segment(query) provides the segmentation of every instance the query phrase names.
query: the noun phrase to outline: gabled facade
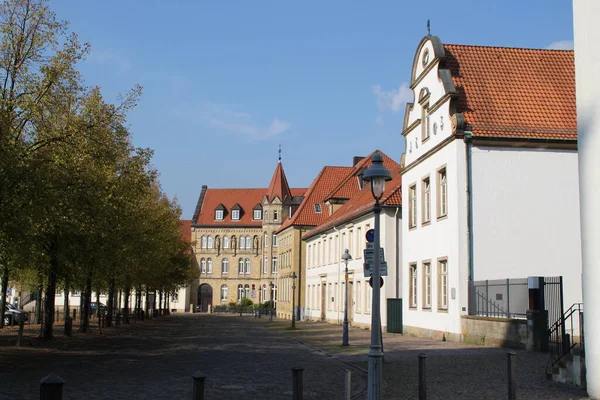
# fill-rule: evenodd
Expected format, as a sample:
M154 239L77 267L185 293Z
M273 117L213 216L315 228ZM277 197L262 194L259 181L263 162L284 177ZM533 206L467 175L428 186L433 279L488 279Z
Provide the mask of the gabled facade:
M363 262L363 251L366 246L366 232L374 226L373 199L369 185L363 185L361 174L370 166L371 154L355 166L354 171L348 176L326 197L326 201L336 198L335 212L327 219L304 235L303 239L306 244L306 287L305 317L309 320L341 323L344 315L345 266L341 259L346 248L354 259L348 264L349 275L348 283L348 317L352 325L366 327L370 327L372 290L368 283L369 278L364 276ZM387 329L387 299L401 299L399 268L401 264L400 244L401 190L401 180L398 164L384 154L384 165L392 172L393 180L386 183L386 190L382 198L381 227L381 246L384 250L388 269L388 276L384 278L384 285L381 291L381 304L382 326ZM344 203L345 195L349 197Z
M402 233L404 313L404 332L460 339L465 317L473 313L475 306L469 296L469 287L476 281L534 276L564 276L564 307L581 300L581 271L578 182L573 52L565 51L454 45L444 45L436 36L426 36L419 45L413 63L410 86L414 94L414 102L407 104L403 130L406 146L402 164L403 226Z
M299 204L306 189L290 189L281 163L279 161L268 188L256 189L211 189L203 185L192 222L192 238L195 242L194 253L198 266L198 280L193 283L189 303L194 311L207 312L219 305L227 305L231 302L237 302L246 297L256 304L277 299L278 243L275 233L289 213L293 213Z

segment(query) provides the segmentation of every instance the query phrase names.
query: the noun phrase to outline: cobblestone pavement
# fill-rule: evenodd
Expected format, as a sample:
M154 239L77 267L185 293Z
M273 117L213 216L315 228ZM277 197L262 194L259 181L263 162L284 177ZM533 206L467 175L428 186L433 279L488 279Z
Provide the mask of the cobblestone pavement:
M258 319L237 316L186 314L165 317L116 329L104 329L101 336L96 328L92 334L76 334L71 338L62 337L57 331L56 341L42 342L35 339L40 326L29 327L25 348L15 349L16 329L11 328L0 331L0 399L39 399L39 379L52 371L66 380L64 399L191 399L192 382L190 375L197 370L207 374L206 399L291 399L292 367L304 367L304 394L306 399L343 399L344 369L352 370L352 391L354 399L366 399L367 352L370 341L370 331L350 328L350 347L341 347L341 326L323 323L298 322L296 330L289 330L290 321ZM383 399L416 399L418 394L417 353L427 353L428 389L429 399L507 399L506 350L388 334L383 334L385 354L383 392ZM532 399L586 399L584 392L574 387L545 380L544 370L547 354L517 351L517 397Z
M116 329L104 329L102 334L75 334L70 339L57 332L55 341L41 342L35 338L39 331L39 325L28 327L25 348L15 349L16 328L3 329L0 335L0 399L39 399L39 379L52 372L66 380L63 399L192 399L192 373L202 371L206 376L206 399L290 399L292 395L292 367L304 367L304 394L306 399L343 399L344 369L353 369L353 391L357 398L364 398L366 377L364 373L322 353L308 348L277 329L269 329L261 322L250 317L185 314L156 318L150 323L146 322Z
M383 399L418 399L418 354L423 353L427 355L427 373L428 399L506 399L508 391L507 356L508 349L494 348L383 333L385 359L383 373ZM283 331L287 335L312 348L318 349L333 358L361 367L366 371L368 367L368 352L371 332L363 329L350 329L350 347L341 347L342 326L325 323L303 322L297 324L298 329L294 331ZM545 367L549 357L547 353L531 352L516 350L517 388L517 399L583 399L588 397L584 391L576 387L546 380ZM279 320L268 325L275 329L288 326L291 322Z

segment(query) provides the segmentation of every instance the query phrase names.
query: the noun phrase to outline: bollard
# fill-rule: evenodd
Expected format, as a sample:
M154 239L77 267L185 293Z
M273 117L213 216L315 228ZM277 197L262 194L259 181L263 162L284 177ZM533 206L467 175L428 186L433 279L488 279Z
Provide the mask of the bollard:
M293 400L303 400L303 368L292 368L293 376Z
M345 370L345 386L344 399L347 400L351 400L351 371L349 370Z
M192 400L204 400L204 384L206 376L202 373L199 371L192 375L193 381L193 391Z
M516 400L516 369L515 362L516 362L515 358L516 354L513 350L507 353L508 379L508 400Z
M74 320L78 319L76 317L77 313L77 309L73 309L73 320Z
M62 400L63 389L63 385L65 381L56 375L52 373L45 377L40 380L40 400Z
M72 327L73 321L71 317L67 316L64 323L64 332L65 336L70 337L72 334Z
M18 324L19 326L18 337L16 347L20 347L22 342L23 333L24 327L24 320L23 316L20 315Z
M419 363L419 400L426 400L427 398L426 372L426 363L427 355L422 353L418 355Z

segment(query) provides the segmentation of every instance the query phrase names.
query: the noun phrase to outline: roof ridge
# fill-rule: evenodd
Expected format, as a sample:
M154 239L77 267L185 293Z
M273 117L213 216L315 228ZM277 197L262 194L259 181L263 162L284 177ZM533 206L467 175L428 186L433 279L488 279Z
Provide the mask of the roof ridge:
M564 49L555 49L539 48L527 47L505 46L496 46L486 45L466 44L462 44L444 43L443 46L467 47L490 48L504 49L523 50L532 50L550 52L574 52L574 50Z
M306 203L307 203L308 199L314 190L320 180L323 176L327 165L321 169L321 170L317 176L313 181L306 192L304 194L304 198L292 217L281 226L286 225L293 225L296 220L297 220L300 213L304 208ZM280 227L278 231L282 228Z

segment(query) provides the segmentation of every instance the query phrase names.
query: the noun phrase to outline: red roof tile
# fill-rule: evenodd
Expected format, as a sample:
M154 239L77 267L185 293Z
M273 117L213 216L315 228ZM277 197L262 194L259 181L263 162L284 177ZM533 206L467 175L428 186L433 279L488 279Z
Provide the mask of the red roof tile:
M374 153L378 151L383 155L384 161L384 166L391 170L399 165L395 161L379 150L372 151L372 153L365 157L353 167L353 171L342 181L326 196L325 200L332 198L350 199L355 194L360 191L358 174L363 170L371 166L371 158Z
M445 56L443 66L451 71L453 82L459 94L457 112L463 113L466 123L470 123L474 136L517 138L527 138L577 140L575 90L574 51L494 47L444 44Z
M187 243L191 243L191 230L192 220L181 220L179 221L181 236Z
M276 196L281 200L284 200L286 197L291 196L291 192L281 162L278 162L277 166L272 178L268 189L266 194L268 201L272 201Z
M331 191L336 186L353 171L353 167L325 166L314 180L306 192L304 199L292 217L286 220L278 230L280 232L293 225L310 226L316 226L326 220L330 215L327 207L324 203L325 198ZM322 212L318 213L315 210L315 204L319 204Z
M196 224L201 225L243 225L262 226L262 220L253 220L253 208L262 202L266 189L262 188L255 189L253 188L247 188L243 189L207 189ZM224 219L219 221L215 220L215 209L221 203L225 208ZM231 220L231 208L237 204L241 207L240 220Z
M364 185L364 187L330 217L321 224L304 235L303 239L307 239L324 232L339 224L347 222L364 212L371 210L374 205L374 200L370 189L370 185ZM392 165L385 165L392 171L392 180L386 183L386 189L382 197L381 204L391 206L401 206L401 177L399 169L399 165L392 160Z

